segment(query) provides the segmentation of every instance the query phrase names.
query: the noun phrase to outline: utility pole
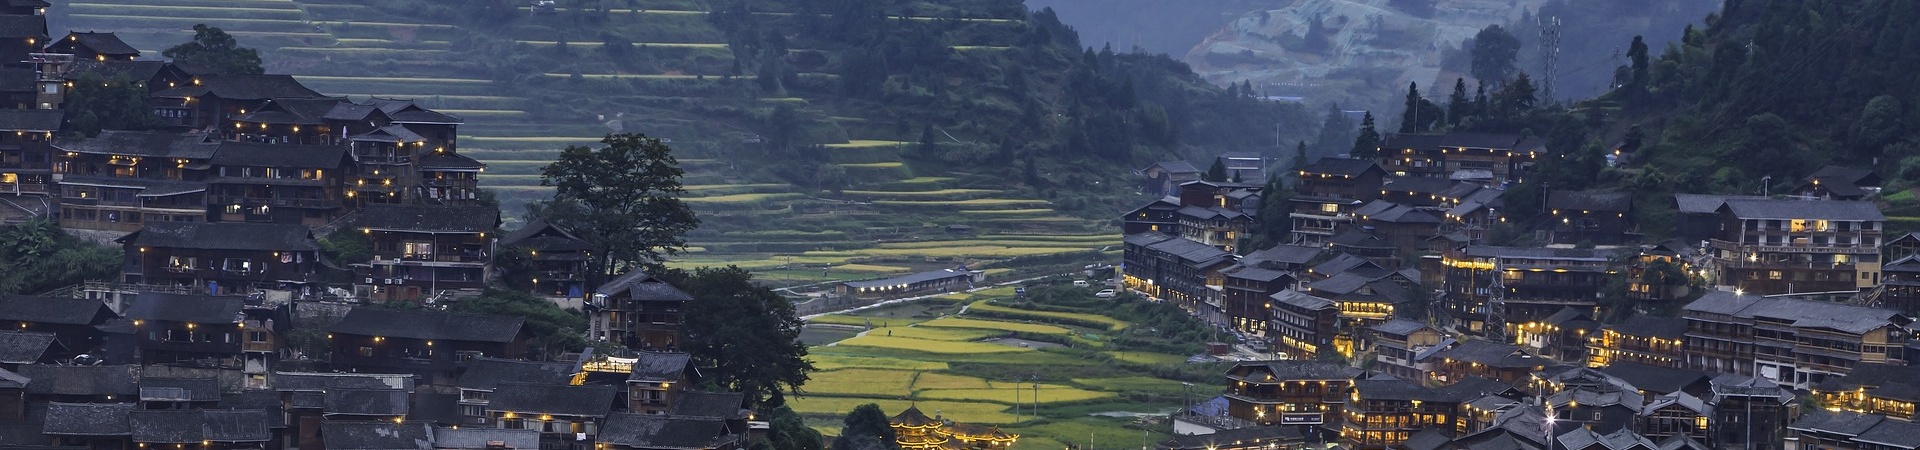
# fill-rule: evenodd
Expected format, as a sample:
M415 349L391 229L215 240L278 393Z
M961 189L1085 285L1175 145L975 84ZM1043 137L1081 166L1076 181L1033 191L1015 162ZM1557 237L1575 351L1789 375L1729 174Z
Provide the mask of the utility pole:
M1501 279L1504 273L1504 265L1498 256L1492 258L1494 263L1489 286L1489 296L1486 304L1487 310L1483 325L1483 333L1489 341L1504 343L1507 339L1505 289Z
M1536 17L1539 33L1541 57L1544 65L1543 86L1542 90L1543 96L1549 102L1554 101L1555 81L1557 77L1557 57L1559 50L1561 21L1556 17L1543 17Z

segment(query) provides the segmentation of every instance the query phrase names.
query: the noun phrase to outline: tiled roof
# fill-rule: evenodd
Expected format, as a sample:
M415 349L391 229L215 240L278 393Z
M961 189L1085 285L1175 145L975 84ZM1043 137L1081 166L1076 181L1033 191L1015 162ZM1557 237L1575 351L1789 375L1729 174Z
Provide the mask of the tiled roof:
M1167 161L1157 162L1147 167L1147 169L1157 166L1166 171L1171 173L1194 174L1202 172L1191 164L1185 161L1177 161Z
M209 378L142 377L139 384L140 400L146 401L218 402L222 396L217 378Z
M1308 310L1317 310L1334 307L1336 304L1331 300L1313 296L1302 292L1291 290L1284 290L1269 297L1282 304L1288 305Z
M211 296L158 293L140 293L126 310L126 317L131 319L180 322L204 324L227 324L238 323L242 318L243 298L232 296Z
M640 301L684 302L695 300L692 296L665 282L648 274L641 270L636 269L601 285L595 292L605 295L616 296L625 293L631 299Z
M135 410L135 403L67 403L53 402L48 405L43 432L48 435L61 436L130 436L132 433L127 416Z
M690 354L678 352L660 352L644 351L637 354L628 379L632 381L671 381L681 379L690 363Z
M1236 369L1231 370L1237 372L1239 367L1252 367L1264 369L1264 372L1272 374L1276 380L1333 380L1352 379L1363 374L1359 369L1343 364L1333 362L1300 360L1271 360L1269 361L1248 361L1236 363Z
M0 363L19 364L31 364L36 362L46 355L55 342L55 334L51 333L24 331L0 331Z
M98 54L116 56L138 56L140 52L111 32L72 32L66 39L74 42L79 46L83 46Z
M234 119L239 121L276 124L317 125L324 123L325 116L339 105L350 102L344 98L332 97L321 97L319 98L291 98L271 99L257 109Z
M1323 157L1305 166L1300 170L1312 174L1327 174L1356 176L1371 170L1381 170L1373 160L1367 159L1354 159L1330 157Z
M159 92L154 96L166 98L185 98L211 94L220 98L231 100L262 100L288 98L307 98L324 97L323 95L306 87L289 75L260 74L255 75L231 74L199 75L200 85L176 88Z
M122 396L132 400L138 393L137 383L140 377L140 367L135 365L73 366L33 364L19 366L17 373L33 380L26 393L34 395L112 396Z
M1440 145L1444 147L1466 148L1503 149L1513 149L1520 143L1522 136L1513 134L1480 133L1460 132L1449 132L1442 137Z
M1862 201L1807 200L1728 200L1723 207L1729 210L1737 219L1819 219L1843 221L1884 221L1885 217L1874 203Z
M375 97L369 100L377 107L390 116L395 123L448 124L458 124L464 121L455 116L435 111L419 106L412 100L379 98Z
M611 386L586 386L546 385L503 383L495 391L487 407L488 411L498 411L591 417L605 417L611 411L617 391Z
M411 392L415 388L411 375L387 374L332 373L278 372L273 375L274 389L281 392L296 391L324 391L336 389L393 389Z
M464 428L433 428L432 447L436 449L469 450L482 450L490 448L495 443L504 444L504 448L518 450L535 450L539 448L540 432L536 430L520 430L494 429L478 427L468 427Z
M1764 199L1768 197L1756 196L1726 195L1692 194L1674 194L1674 198L1677 209L1681 214L1714 214L1729 200L1752 200Z
M1887 419L1883 416L1840 411L1828 411L1817 408L1809 408L1787 428L1794 430L1827 433L1848 436L1858 436L1873 428L1881 422Z
M513 341L522 330L524 318L511 316L455 313L435 311L414 311L364 307L357 307L352 309L339 321L327 329L332 333L432 340L490 342L504 343Z
M400 143L409 143L422 142L427 139L401 125L389 125L348 138L354 141Z
M432 434L428 425L408 423L397 424L390 421L322 421L321 426L321 438L325 445L325 450L431 450Z
M265 442L271 438L273 425L280 420L275 411L253 409L251 410L201 410L203 424L202 433L203 439L216 442Z
M1791 320L1793 327L1826 328L1853 333L1861 333L1889 325L1897 320L1905 322L1905 317L1892 310L1800 299L1751 296L1722 291L1712 291L1683 307L1683 311L1703 313L1731 315L1738 318L1750 318L1761 317L1780 320Z
M738 439L737 435L728 434L725 422L720 419L620 413L609 417L597 438L601 443L627 447L660 450L693 450L719 447L730 441Z
M1324 250L1318 247L1293 245L1278 245L1273 247L1253 252L1242 257L1241 262L1246 263L1255 263L1268 261L1292 265L1304 264L1321 254Z
M1857 436L1852 440L1872 444L1877 444L1892 448L1902 448L1909 449L1920 448L1920 424L1896 420L1884 420Z
M0 388L9 389L24 389L31 381L31 379L17 373L0 368Z
M1363 401L1374 400L1397 401L1422 400L1432 400L1435 396L1434 391L1419 384L1387 375L1381 374L1370 378L1354 382L1354 390Z
M745 418L746 414L743 408L745 397L743 393L733 392L717 392L683 391L676 395L672 409L667 413L673 416L696 417L710 417L731 420Z
M1303 442L1305 437L1299 428L1287 426L1256 426L1243 428L1221 430L1214 433L1201 435L1178 435L1169 440L1159 443L1158 448L1170 450L1199 450L1210 449L1237 444L1242 448L1257 442Z
M485 164L466 156L458 154L436 152L422 156L416 162L417 166L424 170L477 170L485 168Z
M1264 269L1259 267L1249 266L1243 266L1225 274L1226 277L1239 279L1252 280L1263 282L1269 282L1291 276L1287 272L1275 270Z
M149 82L163 71L168 70L168 63L163 61L136 61L114 60L106 61L84 60L75 60L67 69L66 75L67 79L74 79L78 74L91 73L109 79L121 77L134 82Z
M208 183L199 181L184 181L114 177L82 176L70 176L64 178L60 183L64 185L111 187L138 189L136 197L145 198L153 198L206 192Z
M128 414L128 422L134 442L156 444L174 444L201 443L204 439L204 421L200 410L178 409L176 410L137 410Z
M365 207L360 215L359 227L380 230L422 232L478 233L489 231L500 223L499 209L486 207L373 204Z
M174 159L207 159L212 157L219 142L209 142L205 133L175 133L148 131L129 131L107 130L92 138L56 138L52 145L59 150L82 153L135 156Z
M1424 323L1401 318L1395 318L1369 328L1376 332L1403 336L1426 327Z
M578 369L575 365L566 363L527 361L492 358L475 358L469 362L466 371L461 375L457 384L460 388L488 390L495 389L500 383L566 384Z
M1462 341L1458 346L1441 352L1436 355L1447 359L1471 362L1499 368L1528 367L1546 365L1551 362L1547 359L1525 354L1515 345L1479 339Z
M590 246L584 241L569 232L542 219L536 218L530 220L527 224L511 233L501 241L501 245L508 246L514 246L541 251L581 251L590 250Z
M237 167L308 168L331 169L341 167L347 160L348 146L332 145L308 145L270 144L234 141L222 141L209 162L215 165Z
M231 222L148 222L143 228L122 239L140 247L234 250L283 251L311 251L320 249L313 237L310 229L304 225Z
M336 414L378 416L405 416L409 411L410 404L409 393L401 390L385 389L332 389L325 393L322 409L324 414Z
M34 109L22 110L6 109L0 111L0 130L11 131L42 132L56 131L60 129L63 119L63 112L59 110L50 110Z

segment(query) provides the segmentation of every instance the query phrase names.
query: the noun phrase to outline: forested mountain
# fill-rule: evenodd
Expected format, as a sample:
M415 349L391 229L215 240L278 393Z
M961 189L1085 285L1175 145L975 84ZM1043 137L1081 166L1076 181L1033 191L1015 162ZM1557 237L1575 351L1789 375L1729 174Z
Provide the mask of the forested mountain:
M1508 194L1510 213L1523 217L1546 189L1611 188L1633 190L1642 227L1652 234L1667 233L1671 192L1778 193L1826 163L1874 168L1888 179L1888 199L1899 197L1920 177L1920 145L1913 131L1920 130L1920 82L1910 75L1920 66L1920 32L1908 25L1920 16L1920 3L1905 1L1727 0L1721 13L1708 16L1705 27L1676 30L1681 39L1663 49L1652 49L1640 42L1625 42L1627 59L1615 72L1617 88L1567 109L1540 109L1514 119L1465 120L1461 128L1494 131L1518 131L1547 136L1561 155L1547 161L1540 174ZM1618 144L1626 163L1609 168L1603 156ZM1895 216L1895 228L1912 228ZM1902 207L1896 204L1888 216L1899 215Z

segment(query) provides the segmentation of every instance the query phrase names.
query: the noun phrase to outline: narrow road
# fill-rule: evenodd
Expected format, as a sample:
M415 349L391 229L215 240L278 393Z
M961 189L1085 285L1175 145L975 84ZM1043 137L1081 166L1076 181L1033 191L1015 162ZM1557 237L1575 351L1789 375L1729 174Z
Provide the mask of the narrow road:
M883 301L872 304L839 311L808 315L800 317L803 321L826 315L835 314L850 313L889 305L918 300L949 294L950 292L937 293ZM1052 274L1002 282L970 289L960 292L970 293L998 287L1017 284L1066 274ZM963 307L961 313L965 312L967 308Z

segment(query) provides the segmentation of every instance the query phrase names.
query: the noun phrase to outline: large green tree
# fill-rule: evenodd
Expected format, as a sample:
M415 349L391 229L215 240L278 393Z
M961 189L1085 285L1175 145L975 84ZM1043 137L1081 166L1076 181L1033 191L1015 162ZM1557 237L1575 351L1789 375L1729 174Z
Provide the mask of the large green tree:
M1499 25L1490 25L1476 34L1471 50L1471 74L1482 83L1503 84L1515 71L1515 64L1521 44L1515 36Z
M890 425L890 418L877 404L869 403L855 407L843 420L843 427L840 434L831 447L837 450L898 450L896 436Z
M807 381L813 366L804 359L808 349L798 338L803 324L790 301L766 287L753 282L751 273L734 265L721 268L701 267L685 277L682 272L667 272L662 276L694 297L698 307L685 310L686 344L683 348L692 356L705 378L724 388L746 393L750 403L776 405L783 404L782 390L796 390Z
M195 35L192 41L180 44L164 50L162 54L177 63L188 64L221 74L264 74L261 59L255 49L238 46L236 39L218 27L211 27L204 24L198 24L193 27Z
M27 222L9 225L0 225L0 295L36 294L90 280L111 280L117 274L122 258L121 249L102 246L66 233L53 222L44 218L37 218Z
M659 265L664 255L675 255L686 246L685 234L697 227L699 222L691 208L679 198L685 192L680 181L684 174L670 148L658 139L630 133L609 135L602 139L603 147L568 146L555 161L542 169L541 185L557 187L554 199L535 208L546 220L578 234L593 247L588 284L595 285L615 273L622 273L634 267Z
M70 93L65 100L64 112L70 130L90 137L98 135L102 130L147 130L159 127L162 123L148 102L148 91L143 82L134 81L122 76L107 78L93 72L83 72L78 76Z
M552 302L532 295L524 291L508 289L488 289L478 297L453 303L449 310L459 312L501 315L525 318L524 325L533 336L532 347L549 357L581 350L589 344L583 337L588 324L583 314L577 310L562 309Z
M1361 129L1349 153L1351 158L1364 158L1369 159L1378 156L1379 148L1382 144L1382 138L1376 129L1374 117L1368 111L1363 117Z
M766 438L755 444L755 449L768 450L822 450L824 446L822 434L806 425L803 418L787 406L781 406L773 409L769 415L769 428Z

